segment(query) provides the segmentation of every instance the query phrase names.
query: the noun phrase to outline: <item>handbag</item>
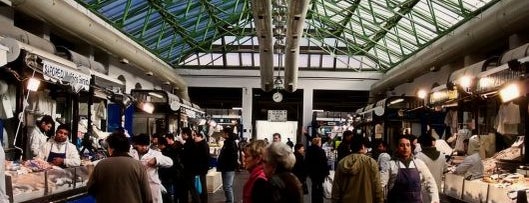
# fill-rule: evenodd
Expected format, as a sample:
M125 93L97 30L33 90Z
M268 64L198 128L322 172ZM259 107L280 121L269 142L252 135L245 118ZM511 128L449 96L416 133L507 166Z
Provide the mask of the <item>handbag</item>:
M195 176L194 183L194 185L198 194L202 194L203 190L202 192L202 186L201 181L199 176L197 176L199 175Z

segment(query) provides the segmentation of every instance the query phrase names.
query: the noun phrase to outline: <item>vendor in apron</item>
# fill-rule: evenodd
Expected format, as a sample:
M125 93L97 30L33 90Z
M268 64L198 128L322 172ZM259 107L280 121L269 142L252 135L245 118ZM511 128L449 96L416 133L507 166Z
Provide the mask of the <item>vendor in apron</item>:
M409 137L414 135L406 135L399 138L395 159L390 161L389 166L386 170L381 171L381 175L383 187L387 188L389 192L387 197L388 203L422 203L421 192L423 190L428 193L433 203L439 203L439 198L438 189L435 180L431 174L425 163L418 159L415 159L412 155L411 138Z
M70 130L69 125L65 124L61 124L57 129L54 137L44 144L39 153L37 157L38 158L46 161L53 165L61 167L66 167L79 166L81 161L80 162L80 157L75 145L67 141Z

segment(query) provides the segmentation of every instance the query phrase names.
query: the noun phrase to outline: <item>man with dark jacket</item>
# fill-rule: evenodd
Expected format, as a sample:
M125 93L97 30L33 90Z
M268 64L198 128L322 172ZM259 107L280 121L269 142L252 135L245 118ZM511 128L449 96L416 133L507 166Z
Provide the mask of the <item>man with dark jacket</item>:
M307 171L312 183L311 191L311 197L312 203L323 203L323 184L325 177L329 175L329 168L327 162L327 158L325 152L321 147L321 137L314 137L312 140L312 145L307 148L306 157L306 165L309 166Z
M294 146L294 153L296 160L295 164L292 170L292 172L298 179L302 184L302 187L304 194L308 194L308 189L306 183L307 172L304 155L305 155L305 148L303 144L299 143Z
M347 130L343 132L342 141L338 147L337 150L337 154L338 152L336 163L337 163L343 158L352 153L351 147L351 141L353 134L353 132L349 130Z
M194 136L195 136L190 128L184 127L181 131L182 139L186 141L183 145L183 154L182 158L184 169L184 182L183 186L184 186L183 202L189 202L189 195L191 195L191 202L196 203L200 202L200 198L199 193L194 186L194 182L198 165L197 167L198 162L196 160L196 154L197 148L194 140Z
M200 197L201 203L208 203L208 197L206 177L209 169L209 158L210 160L209 146L205 138L204 134L193 131L193 135L196 147L195 155L193 158L196 163L197 163L196 168L195 175L199 176L201 184L202 191L198 191Z
M226 202L231 203L235 202L234 201L233 189L232 187L235 175L235 170L237 167L237 146L235 140L235 135L231 127L227 127L223 129L224 144L219 155L218 159L218 163L217 170L221 172L224 192L225 192Z
M165 188L167 192L163 194L163 199L164 203L177 202L183 202L182 197L181 199L183 193L182 189L183 177L183 167L181 159L181 156L183 152L183 146L178 142L174 142L174 134L168 134L164 137L160 137L158 143L158 147L161 151L163 155L170 157L173 161L173 166L169 168L159 168L159 174L162 184Z

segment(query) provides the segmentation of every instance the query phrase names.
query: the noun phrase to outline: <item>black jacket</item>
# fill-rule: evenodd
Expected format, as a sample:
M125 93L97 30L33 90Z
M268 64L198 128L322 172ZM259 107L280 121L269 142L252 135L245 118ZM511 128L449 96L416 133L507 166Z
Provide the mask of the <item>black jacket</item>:
M217 170L222 172L233 171L237 168L237 156L238 148L236 144L235 139L231 138L229 138L225 140L225 141L218 158Z
M195 175L206 175L209 169L209 161L210 159L209 146L206 141L207 140L203 140L197 143L196 144L196 156L192 157L197 164Z
M306 179L307 175L306 166L305 161L303 155L296 151L294 154L296 158L296 162L292 170L292 173L298 178L301 183L304 183Z
M323 182L324 178L328 175L329 175L329 169L325 152L321 147L314 145L312 145L307 148L306 153L306 158L305 160L308 167L307 170L309 176L313 182Z
M302 190L300 181L296 177L296 176L289 172L281 172L278 174L274 174L268 181L261 179L257 179L252 190L252 203L300 203L304 202L303 192Z
M183 167L182 159L183 151L183 147L180 143L176 142L172 145L170 145L165 148L161 151L163 155L167 156L171 158L173 162L173 165L169 168L159 168L159 175L162 182L163 183L174 183L178 182L182 179L184 170Z

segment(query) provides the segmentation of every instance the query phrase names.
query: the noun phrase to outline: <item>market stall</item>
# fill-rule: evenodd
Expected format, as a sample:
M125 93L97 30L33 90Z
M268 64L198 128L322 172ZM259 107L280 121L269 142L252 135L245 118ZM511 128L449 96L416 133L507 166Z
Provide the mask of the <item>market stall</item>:
M529 182L527 177L529 169L525 166L528 162L527 155L524 151L528 145L527 138L527 114L528 109L527 100L529 64L528 49L529 51L529 43L511 50L502 55L497 66L483 65L473 66L480 71L471 71L473 74L461 74L463 78L470 75L468 86L463 82L455 83L456 89L464 91L467 96L458 98L459 103L458 108L462 108L462 103L471 101L474 110L471 125L473 129L474 139L479 139L480 144L479 151L484 168L483 177L466 177L449 173L446 176L444 184L444 194L454 198L469 202L516 202L518 195L526 193L529 189ZM451 159L453 164L457 166L455 159ZM468 79L458 79L463 81Z

